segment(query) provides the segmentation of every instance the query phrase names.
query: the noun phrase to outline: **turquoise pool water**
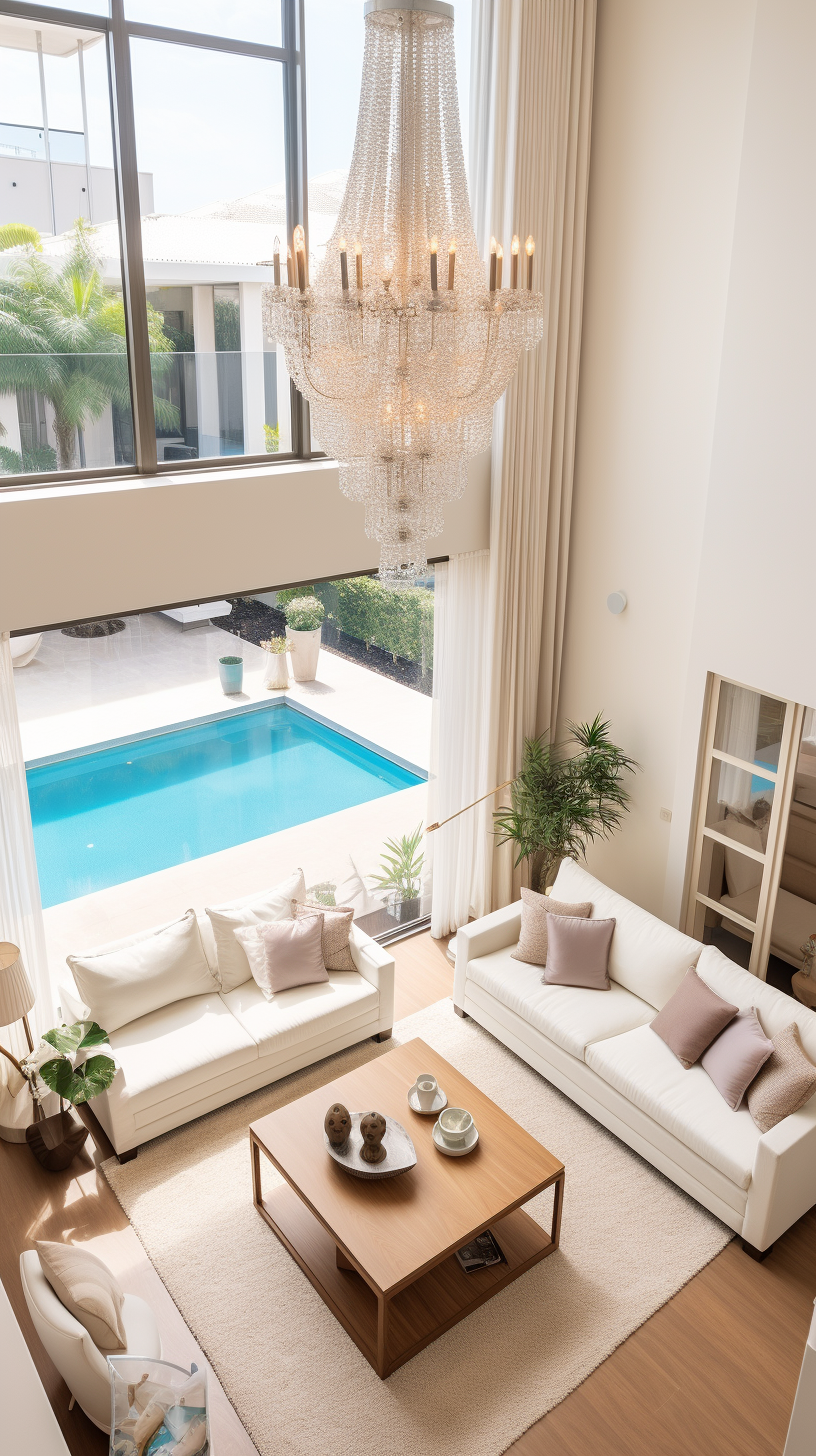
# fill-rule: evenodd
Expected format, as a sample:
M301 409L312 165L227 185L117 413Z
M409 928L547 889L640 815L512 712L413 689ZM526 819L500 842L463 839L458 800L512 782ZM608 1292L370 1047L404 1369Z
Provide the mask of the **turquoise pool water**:
M47 907L422 783L421 777L283 703L77 755L26 770L42 899Z

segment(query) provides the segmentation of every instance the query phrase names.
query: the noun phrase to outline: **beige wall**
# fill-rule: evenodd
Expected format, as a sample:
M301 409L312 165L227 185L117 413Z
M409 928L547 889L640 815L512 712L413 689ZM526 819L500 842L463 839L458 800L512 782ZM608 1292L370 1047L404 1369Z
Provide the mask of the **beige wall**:
M290 466L182 472L145 481L97 482L0 493L0 540L3 546L3 568L0 574L0 630L18 630L170 604L236 594L376 568L379 547L364 534L364 509L340 495L337 466L329 461ZM445 507L445 531L428 546L431 557L485 548L489 538L489 454L472 461L465 497Z
M671 828L658 817L661 808L673 809L681 730L712 449L756 0L600 0L596 67L575 488L561 709L563 719L588 719L601 709L611 720L615 738L644 765L634 784L634 808L623 832L589 854L589 867L621 891L657 912L662 908ZM629 607L617 618L606 609L606 596L619 587L627 593Z

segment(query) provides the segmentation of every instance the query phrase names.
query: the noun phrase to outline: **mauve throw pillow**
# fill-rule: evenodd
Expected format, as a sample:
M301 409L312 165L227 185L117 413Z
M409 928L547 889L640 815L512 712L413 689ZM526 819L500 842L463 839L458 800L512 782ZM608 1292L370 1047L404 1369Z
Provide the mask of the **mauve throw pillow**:
M650 1025L666 1044L686 1069L690 1068L737 1014L739 1008L720 997L690 967L677 990Z
M731 1109L738 1110L746 1090L775 1049L772 1042L762 1030L755 1009L749 1008L739 1012L702 1054L701 1064Z
M523 887L521 893L522 908L520 937L516 948L511 953L511 958L543 967L546 963L548 950L548 936L547 925L549 916L554 915L589 918L593 905L589 902L573 903L554 901L550 897Z
M609 953L616 922L614 918L593 920L575 916L550 914L548 918L548 956L543 979L544 983L601 990L609 990L608 964Z
M272 922L251 929L263 946L263 967L259 963L259 958L250 957L250 964L254 977L267 1000L271 1000L276 993L290 988L329 981L322 954L323 914L316 912L295 920ZM238 936L245 932L235 931Z
M772 1038L773 1052L749 1088L747 1095L748 1109L755 1123L763 1134L767 1132L783 1119L799 1110L816 1093L816 1068L804 1051L796 1022L792 1022Z

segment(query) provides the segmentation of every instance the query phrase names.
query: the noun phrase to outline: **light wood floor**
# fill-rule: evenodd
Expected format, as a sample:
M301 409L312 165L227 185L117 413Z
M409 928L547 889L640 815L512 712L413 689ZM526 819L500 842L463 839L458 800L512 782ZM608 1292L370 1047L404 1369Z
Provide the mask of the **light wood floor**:
M752 1262L734 1242L623 1344L581 1386L513 1445L514 1456L713 1456L781 1456L816 1289L816 1213L811 1213L783 1237L763 1265ZM68 1393L33 1332L19 1286L18 1253L38 1238L87 1242L116 1270L125 1288L148 1299L158 1313L166 1356L180 1363L206 1363L97 1166L110 1150L88 1147L64 1174L45 1174L24 1146L0 1144L0 1272L73 1455L104 1456L109 1442L76 1408L68 1414ZM451 993L453 973L443 945L424 933L393 946L397 964L396 1020ZM255 1450L214 1378L211 1386L214 1456L253 1456ZM563 1227L569 1226L568 1188Z

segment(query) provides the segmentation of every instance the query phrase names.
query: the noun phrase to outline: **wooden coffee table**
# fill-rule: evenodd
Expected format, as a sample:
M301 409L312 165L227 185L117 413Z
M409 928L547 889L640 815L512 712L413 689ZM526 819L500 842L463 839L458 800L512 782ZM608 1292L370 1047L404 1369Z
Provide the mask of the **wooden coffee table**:
M381 1378L385 1378L423 1348L558 1247L564 1182L564 1165L423 1041L416 1038L250 1125L254 1204ZM353 1112L376 1110L399 1120L410 1134L417 1152L417 1166L396 1178L373 1182L351 1177L328 1156L323 1141L324 1114L334 1101L341 1101ZM416 1114L408 1106L406 1093L422 1070L434 1073L452 1105L468 1108L480 1133L477 1148L465 1157L451 1158L438 1152L432 1142L433 1117ZM465 1274L453 1253L488 1227L495 1234L507 1262ZM547 1234L520 1206L551 1184L555 1186L551 1233ZM286 1181L263 1195L260 1152L264 1152Z

